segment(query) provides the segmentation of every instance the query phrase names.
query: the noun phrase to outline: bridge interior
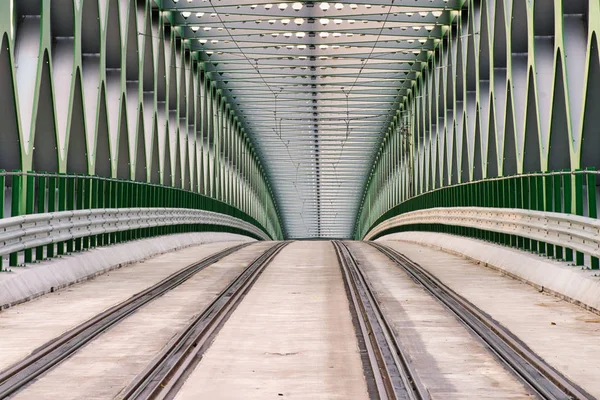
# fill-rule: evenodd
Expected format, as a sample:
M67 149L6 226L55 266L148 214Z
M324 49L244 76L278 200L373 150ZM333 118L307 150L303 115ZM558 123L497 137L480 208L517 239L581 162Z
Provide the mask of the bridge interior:
M0 8L0 338L0 398L271 398L597 398L600 390L590 366L600 360L600 347L590 342L600 313L600 240L598 167L600 163L600 3L594 0L344 0L338 1L206 0L2 0ZM573 358L585 342L586 356Z

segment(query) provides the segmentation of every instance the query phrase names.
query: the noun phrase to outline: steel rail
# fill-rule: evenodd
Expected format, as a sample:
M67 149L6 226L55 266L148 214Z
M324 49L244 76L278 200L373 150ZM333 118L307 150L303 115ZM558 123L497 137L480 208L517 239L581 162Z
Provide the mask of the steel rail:
M134 295L130 298L114 306L52 340L36 350L30 355L0 373L0 398L5 398L19 391L38 377L60 363L107 330L148 303L180 285L197 273L239 250L250 245L252 243L246 243L234 246L207 257L176 272L152 286Z
M121 399L162 399L173 398L210 346L214 337L240 303L264 270L275 257L289 242L280 242L273 246L252 262L235 280L230 283L206 309L193 319L191 323L174 338L168 344L161 352L116 398Z
M360 332L367 351L369 361L375 382L378 399L426 400L431 398L427 391L420 382L408 359L404 356L404 352L384 314L374 294L373 289L356 262L346 244L340 241L332 241L336 251L344 280L349 292L351 305L356 312Z
M414 262L404 255L389 247L373 242L367 242L386 256L407 273L411 278L456 315L458 319L486 344L489 350L493 353L528 386L544 399L563 400L571 399L590 400L595 398L553 368L511 332L487 314L445 285L438 279L418 264Z

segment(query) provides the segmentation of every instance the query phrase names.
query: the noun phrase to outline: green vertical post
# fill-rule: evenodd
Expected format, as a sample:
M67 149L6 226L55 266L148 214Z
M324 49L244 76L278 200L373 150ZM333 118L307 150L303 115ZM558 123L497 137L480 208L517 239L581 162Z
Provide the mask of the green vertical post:
M563 181L562 174L558 174L554 176L554 183L553 187L554 195L554 199L553 212L563 213L563 198L562 191ZM556 259L563 260L564 256L563 246L555 246L555 255Z
M572 205L572 179L571 174L569 170L564 170L565 174L563 176L563 195L564 209L564 213L569 214L573 214ZM573 261L573 250L569 248L565 248L565 261Z
M56 176L49 176L48 181L48 197L47 212L56 212L56 200L57 180ZM55 254L55 243L49 243L46 248L46 254L47 258L52 258Z
M64 176L58 176L58 206L57 211L65 211L67 202L67 178ZM57 244L57 254L62 256L65 252L65 242L61 242Z
M541 174L535 177L535 179L537 188L536 193L537 191L537 198L536 211L545 211L545 197L544 182L544 178ZM538 253L543 254L547 254L547 243L543 242L538 242Z
M92 188L92 178L87 176L79 178L81 183L82 181L84 188L84 194L82 202L83 204L82 209L88 210L91 209L91 196L93 195ZM82 247L87 250L90 246L92 238L91 236L87 236L83 238Z
M583 216L584 206L584 199L583 195L584 185L584 176L579 169L578 171L576 171L581 173L575 174L575 214L579 216ZM575 259L576 265L580 266L584 265L584 253L577 251L575 255Z
M113 181L109 179L103 181L103 185L104 197L103 208L108 209L112 208L113 196ZM105 233L103 240L103 245L107 245L113 242L113 235L110 233Z
M75 210L76 182L75 177L66 177L66 209L69 211ZM72 253L74 250L74 240L70 239L66 241L67 253Z
M47 179L44 175L38 178L37 203L37 213L45 213L46 193L46 183ZM44 259L44 246L38 246L36 249L36 260L39 261Z
M22 176L17 174L12 176L12 187L11 216L16 216L20 215L21 207L22 185ZM18 266L18 252L9 254L9 266Z
M588 168L587 171L594 171L585 175L585 179L587 187L587 204L588 208L587 213L589 218L597 219L597 208L596 191L597 179L594 168ZM591 256L591 268L595 270L600 269L600 265L598 257Z
M544 211L553 211L553 206L554 198L553 193L554 179L552 175L544 175L545 185L545 202ZM547 256L551 257L555 257L555 245L547 243L546 248L546 252Z
M535 176L528 177L529 195L529 201L528 210L536 210L537 204L537 182ZM538 244L536 240L529 239L529 250L536 252L538 251Z
M35 176L31 175L25 175L26 186L25 209L25 214L28 215L34 214L35 208ZM29 263L33 262L33 249L29 248L24 250L24 259L25 263Z
M84 188L85 190L83 179L82 177L74 178L75 184L76 195L75 202L75 210L82 210L84 207L84 195L85 197ZM83 238L75 238L74 241L74 251L81 251L83 247Z
M88 177L87 182L86 180L88 190L86 191L87 195L87 204L90 209L97 209L99 200L98 193L99 193L98 188L99 180L95 177ZM97 246L98 242L98 234L88 238L87 245L88 247L93 248ZM84 247L86 247L86 243L84 243Z

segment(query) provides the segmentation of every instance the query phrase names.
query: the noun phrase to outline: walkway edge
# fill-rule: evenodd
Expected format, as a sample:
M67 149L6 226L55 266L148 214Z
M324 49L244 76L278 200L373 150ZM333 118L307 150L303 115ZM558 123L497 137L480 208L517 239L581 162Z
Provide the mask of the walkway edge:
M92 278L118 268L169 252L204 243L227 241L252 241L253 239L237 234L208 232L175 234L140 240L104 247L99 247L85 252L22 267L13 267L11 272L0 272L0 310L16 305L57 290Z
M532 286L539 290L543 291L595 313L600 315L600 277L593 276L599 271L583 270L579 267L548 259L519 250L505 247L479 240L441 233L421 232L404 232L384 236L376 241L402 241L430 247L474 261Z

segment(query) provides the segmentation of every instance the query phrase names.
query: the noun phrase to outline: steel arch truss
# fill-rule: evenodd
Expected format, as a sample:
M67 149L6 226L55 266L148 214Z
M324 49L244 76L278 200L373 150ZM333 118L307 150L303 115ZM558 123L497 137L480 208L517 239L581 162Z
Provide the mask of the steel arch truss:
M204 71L195 51L170 24L156 3L149 0L7 0L0 2L0 119L0 169L86 174L156 183L188 189L219 199L245 212L260 222L275 239L283 236L268 180L261 163L237 116L232 100L223 94L219 80Z
M171 23L203 61L207 74L220 84L254 143L272 185L288 237L351 237L365 183L376 152L397 108L411 91L424 65L453 18L452 10L460 9L461 0L393 0L318 2L279 1L270 3L247 0L159 0L160 7L166 12Z
M363 237L371 223L389 209L415 195L451 184L537 171L574 170L600 166L600 137L598 133L600 98L600 61L598 35L600 31L600 6L597 1L581 0L566 1L558 0L469 0L464 5L421 71L413 89L403 103L378 152L363 198L355 233L358 238Z

